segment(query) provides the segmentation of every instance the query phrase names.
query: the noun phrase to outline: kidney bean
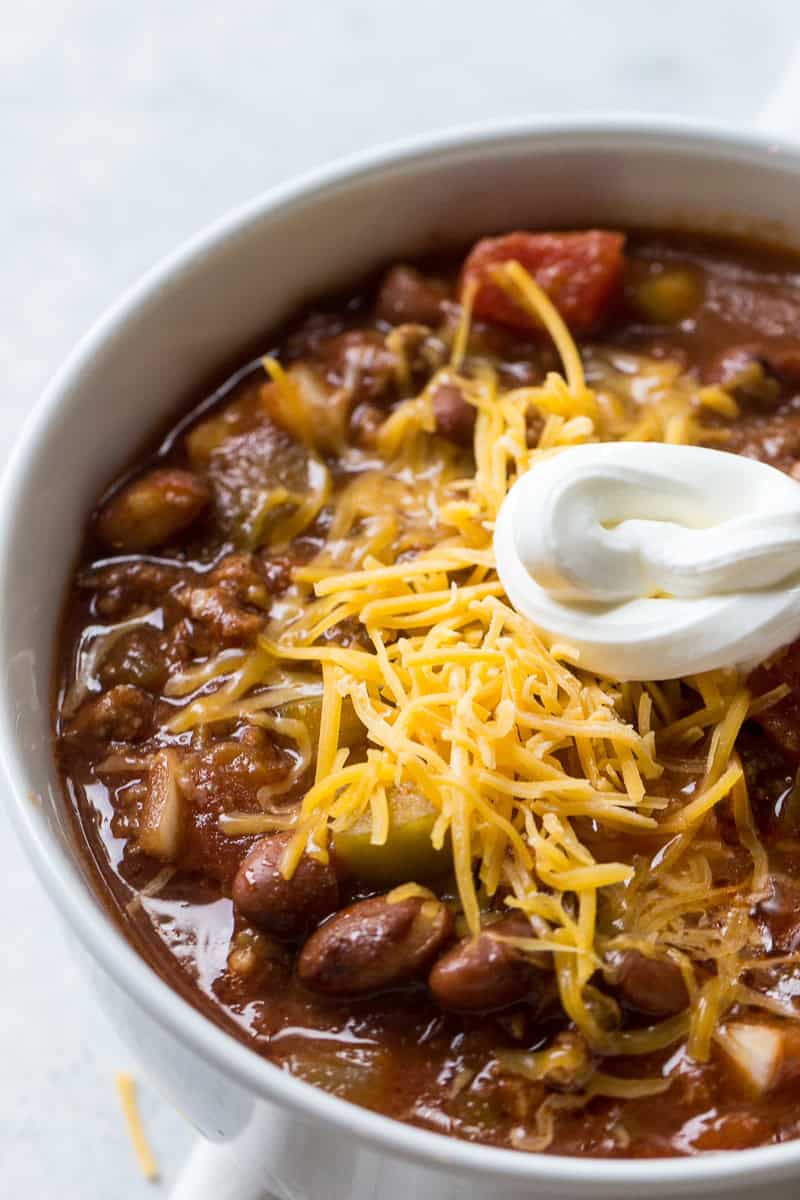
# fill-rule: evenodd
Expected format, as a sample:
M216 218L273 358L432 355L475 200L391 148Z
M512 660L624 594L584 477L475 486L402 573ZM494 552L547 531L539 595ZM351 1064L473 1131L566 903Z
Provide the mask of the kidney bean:
M298 973L302 982L313 991L332 996L361 994L378 991L408 982L424 971L450 938L453 924L452 914L439 900L416 896L393 902L386 894L365 900L344 909L315 931L304 945L298 960Z
M417 323L429 326L437 325L442 315L442 303L447 297L446 288L439 282L428 279L419 271L411 267L399 265L388 270L381 283L376 300L376 311L379 318L391 324Z
M325 864L305 853L301 857L292 876L287 879L280 872L280 862L292 836L288 831L262 837L254 844L238 868L233 883L232 896L235 907L250 923L275 936L288 939L300 938L338 907L340 900L338 868L334 862Z
M441 1007L458 1011L489 1010L502 1008L528 997L541 993L546 974L543 964L534 963L512 944L500 940L501 936L532 937L530 923L521 915L513 914L503 918L480 932L477 936L464 938L435 963L429 977L429 988Z
M651 958L632 948L614 956L612 967L614 975L614 988L626 1005L648 1015L657 1016L667 1016L677 1014L687 1007L689 998L685 982L679 966L670 960Z
M458 444L472 445L477 409L465 399L461 390L455 383L440 383L432 393L432 404L436 433Z
M112 548L129 552L145 551L160 546L188 528L206 507L210 500L210 491L207 484L193 472L172 468L158 468L130 483L109 499L101 509L96 520L96 528L99 538Z

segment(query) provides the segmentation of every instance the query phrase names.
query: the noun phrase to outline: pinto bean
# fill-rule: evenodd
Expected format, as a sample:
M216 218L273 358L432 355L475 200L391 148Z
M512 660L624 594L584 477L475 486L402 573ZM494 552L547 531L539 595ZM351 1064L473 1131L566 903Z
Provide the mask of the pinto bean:
M234 879L232 893L235 908L252 924L275 936L289 939L300 938L339 906L339 870L334 863L325 864L303 853L293 874L288 880L280 872L280 861L292 835L284 832L264 837L254 844L240 865Z
M399 265L391 268L381 282L376 301L376 310L378 317L392 324L417 323L429 326L437 325L442 315L442 303L447 297L447 290L441 283L427 278L417 270L408 266Z
M158 468L133 481L109 499L97 515L96 527L99 537L110 547L128 552L144 551L160 546L188 528L208 505L211 496L207 484L193 472L172 468Z
M483 930L475 937L464 938L435 963L429 977L429 988L441 1007L458 1011L489 1010L503 1008L541 991L545 975L544 966L533 962L514 946L498 939L502 936L531 937L530 923L521 915L514 914L500 920Z
M639 951L634 949L621 952L612 962L613 986L626 1005L648 1015L657 1016L667 1016L677 1014L687 1007L689 998L685 982L679 967L671 960L651 958Z
M458 444L465 445L472 445L476 416L476 408L465 399L461 390L457 385L449 383L441 383L434 390L432 396L432 405L436 431L440 435Z
M448 909L437 899L414 896L394 902L386 894L365 900L344 909L314 932L304 946L298 960L298 973L302 982L313 991L332 996L361 994L385 989L408 982L422 973L441 950L451 935L453 919Z

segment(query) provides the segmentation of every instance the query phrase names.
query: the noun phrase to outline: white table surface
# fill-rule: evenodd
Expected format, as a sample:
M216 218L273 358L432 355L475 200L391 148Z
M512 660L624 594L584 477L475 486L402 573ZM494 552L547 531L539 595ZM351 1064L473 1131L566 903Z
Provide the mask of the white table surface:
M616 107L751 119L800 36L800 7L792 0L672 0L667 6L632 0L224 0L135 0L0 0L0 463L44 383L88 323L154 260L222 211L293 173L371 143L449 124L515 113ZM191 1131L141 1080L144 1118L163 1170L162 1182L152 1186L139 1178L113 1090L114 1071L135 1068L68 959L60 928L9 832L0 835L0 1157L3 1194L33 1200L129 1200L167 1194L192 1141Z

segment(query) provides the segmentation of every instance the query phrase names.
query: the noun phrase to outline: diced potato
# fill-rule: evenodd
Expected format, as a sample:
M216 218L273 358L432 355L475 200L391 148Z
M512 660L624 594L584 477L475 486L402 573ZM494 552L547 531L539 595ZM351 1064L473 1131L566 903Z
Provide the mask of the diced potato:
M375 887L390 887L404 882L435 879L445 874L451 865L451 854L447 842L440 851L432 846L431 837L436 815L425 799L411 789L399 789L388 796L390 815L388 837L383 845L375 845L371 843L372 822L368 812L353 828L333 834L333 846L338 857L356 880Z
M800 1065L797 1042L800 1037L800 1032L780 1026L741 1021L728 1023L719 1034L719 1045L728 1063L733 1069L747 1092L756 1097L764 1095L772 1090L789 1074L794 1075Z
M177 764L173 750L164 749L155 756L150 770L147 796L144 802L138 837L139 845L144 852L162 861L174 863L179 853L185 825L185 804L177 774Z
M698 274L690 268L674 267L649 276L635 284L631 293L631 300L638 313L651 323L668 325L675 324L691 316L701 302L703 294L702 282Z

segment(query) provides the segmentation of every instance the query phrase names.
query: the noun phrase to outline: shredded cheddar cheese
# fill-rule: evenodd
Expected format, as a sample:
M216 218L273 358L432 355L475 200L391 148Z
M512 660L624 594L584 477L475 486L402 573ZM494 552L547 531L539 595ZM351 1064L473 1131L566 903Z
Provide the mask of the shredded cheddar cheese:
M648 1053L688 1036L691 1053L705 1059L724 1013L744 994L741 976L755 935L745 905L764 890L767 871L734 743L747 715L783 698L781 690L754 699L730 670L666 683L634 684L594 676L564 663L565 648L547 644L507 602L495 571L491 537L500 506L516 478L547 456L577 442L623 439L723 443L736 402L719 388L701 388L675 364L595 348L585 363L555 307L518 262L494 268L493 279L548 332L564 366L536 385L505 387L490 359L470 349L471 293L466 294L449 359L421 393L400 402L379 430L377 450L383 465L319 492L334 513L326 545L312 562L295 570L293 587L256 651L244 658L229 656L172 682L172 691L187 698L171 724L176 733L208 722L247 718L263 721L294 698L322 693L313 782L292 817L225 815L221 824L231 834L286 828L295 830L281 866L289 877L304 850L326 859L332 838L366 820L375 846L390 837L390 800L397 788L415 790L433 813L430 836L434 849L450 848L461 910L470 931L479 930L482 910L498 894L531 919L531 936L518 943L530 955L552 954L563 1008L596 1051L622 1056ZM611 951L628 947L670 958L684 974L690 999L688 1011L645 1028L621 1031L617 1004L591 982ZM433 437L432 392L439 379L454 382L476 411L473 471L456 448ZM707 823L729 801L740 840L739 879L715 883L716 840ZM704 770L686 796L670 790L668 762L703 744ZM634 1085L656 1095L664 1082L603 1078L602 1095L631 1095ZM354 758L342 735L345 706L365 732L367 749ZM698 958L715 964L716 974L699 987L690 966ZM278 388L292 388L277 363L264 364ZM300 733L285 724L283 734L299 743ZM354 629L348 640L328 635Z

